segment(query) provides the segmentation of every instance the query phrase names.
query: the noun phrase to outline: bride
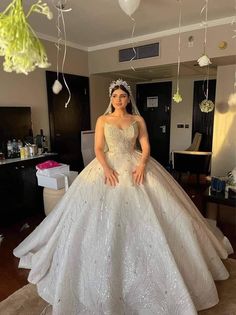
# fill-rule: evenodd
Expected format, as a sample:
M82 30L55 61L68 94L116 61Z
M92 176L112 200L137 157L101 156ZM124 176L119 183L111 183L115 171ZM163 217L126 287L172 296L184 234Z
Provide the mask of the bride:
M229 275L221 259L226 259L233 249L225 237L221 238L204 219L189 197L162 166L149 156L149 145L146 127L143 119L139 114L133 99L130 86L120 79L111 83L109 90L110 103L105 114L97 119L95 137L95 148L96 158L82 171L59 203L43 222L14 250L14 255L20 258L19 268L31 268L28 281L37 285L39 295L53 306L53 315L152 315L195 315L197 311L211 307L218 303L218 296L214 281L227 279ZM141 153L134 148L138 138L142 149Z

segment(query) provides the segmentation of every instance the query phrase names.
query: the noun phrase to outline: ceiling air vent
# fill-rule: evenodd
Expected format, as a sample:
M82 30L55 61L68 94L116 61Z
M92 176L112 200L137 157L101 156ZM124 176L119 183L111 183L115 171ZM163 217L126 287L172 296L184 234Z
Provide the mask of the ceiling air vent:
M133 57L133 60L140 59L148 58L153 57L159 56L159 42L157 43L149 44L147 45L139 46L132 48L128 48L119 50L119 62L130 61ZM136 55L134 58L135 52L134 54L134 50L135 48L136 54Z

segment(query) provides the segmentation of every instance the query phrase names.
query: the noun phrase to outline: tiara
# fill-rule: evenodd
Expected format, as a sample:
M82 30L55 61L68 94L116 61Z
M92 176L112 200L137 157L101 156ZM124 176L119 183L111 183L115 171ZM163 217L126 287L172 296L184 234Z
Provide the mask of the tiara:
M132 94L130 86L126 83L128 82L121 80L123 79L119 79L115 81L112 81L112 82L109 87L109 95L110 97L112 93L112 89L113 91L114 87L118 86L122 86L121 85L125 87L125 89L129 92L130 96Z

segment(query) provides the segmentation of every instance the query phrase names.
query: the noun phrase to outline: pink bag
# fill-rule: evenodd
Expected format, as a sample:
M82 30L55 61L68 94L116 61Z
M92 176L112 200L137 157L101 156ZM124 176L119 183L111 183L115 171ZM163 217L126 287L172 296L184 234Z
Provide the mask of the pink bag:
M61 164L55 161L51 160L48 160L44 162L36 165L36 169L38 170L42 170L55 167L61 166Z

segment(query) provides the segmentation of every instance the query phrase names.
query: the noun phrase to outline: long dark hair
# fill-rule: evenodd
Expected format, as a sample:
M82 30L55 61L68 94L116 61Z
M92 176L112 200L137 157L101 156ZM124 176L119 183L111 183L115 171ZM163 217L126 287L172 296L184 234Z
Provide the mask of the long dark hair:
M111 97L113 93L116 90L121 89L123 91L130 97L130 94L128 90L122 85L116 85L111 91ZM132 115L133 114L132 111L132 103L130 99L130 102L127 104L126 109L127 112ZM114 112L115 108L114 110L113 104L112 106L111 104L112 112Z

